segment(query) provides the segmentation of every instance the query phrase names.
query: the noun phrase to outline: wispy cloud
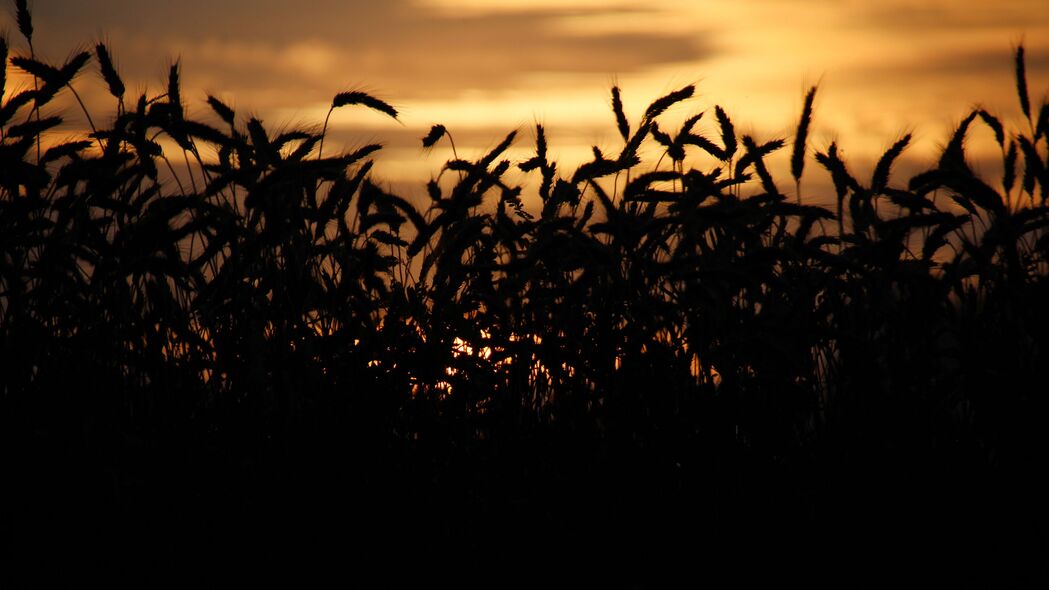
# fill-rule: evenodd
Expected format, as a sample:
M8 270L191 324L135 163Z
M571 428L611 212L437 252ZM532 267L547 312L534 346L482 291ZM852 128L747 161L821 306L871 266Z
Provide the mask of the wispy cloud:
M654 31L623 34L584 34L559 25L560 19L582 17L578 8L530 9L454 16L442 9L401 0L378 2L205 2L198 0L158 4L111 0L105 12L83 2L60 1L41 6L38 16L48 34L44 50L66 51L69 40L85 37L84 22L100 28L119 46L132 49L122 54L122 65L137 73L155 66L158 52L180 56L191 74L238 88L251 88L266 83L311 91L360 82L395 90L400 98L452 96L467 88L504 89L521 77L541 72L631 72L667 63L692 62L709 54L709 47L697 36ZM587 19L622 13L623 9L614 7L584 14Z
M180 2L49 0L34 3L38 50L55 61L64 58L74 46L105 38L111 43L130 90L161 89L166 68L174 58L182 62L188 100L212 91L273 123L317 122L335 92L364 88L401 108L405 127L391 132L396 149L414 149L412 140L436 121L460 128L463 141L485 145L511 129L540 119L563 133L568 153L614 138L607 109L607 87L616 79L623 85L630 109L685 83L700 82L699 109L716 102L730 107L741 126L753 125L759 133L789 133L806 84L824 80L813 140L837 133L859 153L880 151L899 125L937 131L976 102L1006 110L1013 106L1009 49L1025 38L1032 94L1042 93L1049 75L1049 15L1044 0L747 0L646 0L300 0L184 0ZM356 127L384 129L391 123L342 112L332 126L341 135ZM14 30L12 14L6 11L0 28ZM912 89L905 100L894 89L903 83ZM105 94L100 80L94 94ZM83 90L90 104L93 90Z

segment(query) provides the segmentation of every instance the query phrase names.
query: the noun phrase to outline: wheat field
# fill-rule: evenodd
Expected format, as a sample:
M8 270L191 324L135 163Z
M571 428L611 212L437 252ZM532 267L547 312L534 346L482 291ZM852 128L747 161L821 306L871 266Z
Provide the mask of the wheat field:
M213 95L189 117L179 63L171 65L165 87L132 94L103 43L54 64L35 57L31 9L15 2L19 38L0 38L0 57L33 83L17 89L0 78L0 413L4 435L6 563L55 572L55 561L102 575L141 566L162 580L182 563L265 569L285 560L391 559L407 566L387 583L433 559L464 579L492 567L502 581L560 565L600 564L586 579L655 586L661 572L685 571L698 583L719 565L783 557L797 574L837 572L858 580L876 563L1004 584L1044 574L1046 407L1049 319L1049 103L1030 100L1023 45L1014 52L1016 96L1026 121L1016 129L979 107L964 115L933 167L906 178L892 171L912 137L896 139L867 178L854 175L835 143L822 150L808 143L818 88L806 92L794 134L766 140L738 131L722 105L670 127L663 116L697 92L690 84L656 98L641 112L626 111L619 87L611 87L609 121L622 141L573 169L552 160L544 126L512 133L477 159L460 158L450 128L436 120L419 147L452 151L425 187L427 203L397 195L371 168L384 155L378 143L347 150L326 139L328 124L277 131ZM112 97L111 113L82 111L92 130L70 138L54 101L79 101L78 86L102 84ZM967 159L968 138L978 126L990 131L1001 157L1000 178L978 174ZM368 109L396 122L399 110L364 91L335 93L329 109ZM831 207L818 206L806 187L818 175L834 187ZM768 158L789 151L790 179L778 177ZM526 160L505 155L527 134L535 148ZM895 557L883 558L881 536L889 535ZM1042 535L1034 540L1012 534L1014 527Z

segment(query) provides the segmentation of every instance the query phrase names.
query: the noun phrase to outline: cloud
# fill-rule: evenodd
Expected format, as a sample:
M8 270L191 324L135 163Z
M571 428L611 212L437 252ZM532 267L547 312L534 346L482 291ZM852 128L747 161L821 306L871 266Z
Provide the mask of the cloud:
M943 84L949 80L970 79L1011 78L1014 74L1014 55L1010 46L1004 44L1000 47L989 49L963 49L937 55L921 56L905 62L899 61L879 65L869 64L855 68L842 78L851 82L869 85L873 82L897 82L921 80ZM1025 55L1026 70L1032 93L1041 89L1036 85L1049 78L1049 52L1045 49L1028 50ZM1011 87L1005 90L1012 91Z
M582 34L557 26L564 18L598 18L646 11L639 9L609 8L582 12L577 8L551 8L456 15L448 11L403 0L373 2L325 0L295 3L273 0L235 1L187 0L177 3L152 3L124 0L109 0L100 11L99 4L72 0L39 3L35 13L42 51L54 57L67 54L70 44L91 43L90 27L105 33L112 42L121 67L133 77L160 79L165 59L181 57L187 81L198 80L236 92L268 86L293 90L298 97L342 90L348 85L368 84L403 99L451 97L465 89L504 89L535 72L625 74L673 62L694 62L711 54L711 48L696 34L649 32Z
M890 30L912 34L917 30L927 32L948 30L958 32L978 29L1001 28L1021 30L1049 26L1049 13L1043 0L997 0L993 2L960 2L956 0L882 0L878 2L865 2L856 5L857 9L853 22L863 27Z

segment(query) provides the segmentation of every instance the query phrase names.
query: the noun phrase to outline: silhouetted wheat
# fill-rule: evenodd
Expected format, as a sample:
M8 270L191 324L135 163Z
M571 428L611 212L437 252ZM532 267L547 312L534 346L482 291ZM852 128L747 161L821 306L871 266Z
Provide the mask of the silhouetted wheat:
M802 113L795 137L791 161L791 173L797 186L797 198L800 202L801 198L800 189L800 183L806 158L807 140L809 129L811 124L814 98L817 88L813 86L806 94Z
M715 107L718 139L702 136L699 113L668 133L659 117L695 93L690 85L651 102L632 131L617 87L612 89L612 111L624 148L566 171L550 160L544 126L535 126L536 153L516 167L540 178L535 204L509 174L514 132L473 161L454 154L427 187L430 203L423 210L371 177L375 144L327 158L322 153L329 115L341 106L362 105L397 119L394 107L360 91L335 95L320 133L296 130L273 134L259 119L238 120L233 108L211 95L206 101L225 126L222 130L186 116L175 63L164 93L129 98L106 46L95 49L103 82L120 103L110 125L64 143L51 143L59 118L33 115L72 86L91 56L81 53L59 68L22 55L9 61L40 80L42 88L0 97L0 334L4 430L62 449L87 448L102 458L85 469L117 474L115 487L92 488L102 503L177 491L144 491L122 481L150 480L148 490L163 489L168 468L185 496L209 499L180 513L194 523L219 516L223 505L210 479L245 482L243 515L287 492L306 508L330 486L340 491L324 504L374 502L369 531L387 530L391 512L434 525L424 530L460 531L455 509L481 517L534 519L556 549L582 509L599 532L613 510L627 515L621 533L587 537L602 551L649 533L646 509L699 528L716 521L722 532L780 521L831 527L843 512L840 489L889 504L899 524L930 506L925 500L860 489L877 478L914 477L918 488L962 494L959 501L938 497L946 514L977 496L953 488L974 472L1021 479L1044 459L1046 395L1032 386L1047 365L1049 220L1046 104L1028 132L1011 130L983 109L966 116L934 167L900 183L891 172L912 137L898 139L878 161L868 185L853 177L834 144L814 158L830 175L838 201L836 211L785 198L765 160L786 142L738 135L724 108ZM1003 156L1002 192L983 182L966 161L965 141L970 125L990 127ZM791 176L800 186L816 88L808 92L791 154ZM482 547L499 534L480 526L452 538ZM641 161L646 140L661 146L672 167ZM1016 52L1017 88L1029 119L1022 47ZM18 28L29 41L33 31L25 2L17 2ZM450 133L437 123L421 141L428 148ZM579 503L551 501L546 490L582 497ZM199 156L205 145L218 155L213 163ZM53 473L41 486L64 483Z

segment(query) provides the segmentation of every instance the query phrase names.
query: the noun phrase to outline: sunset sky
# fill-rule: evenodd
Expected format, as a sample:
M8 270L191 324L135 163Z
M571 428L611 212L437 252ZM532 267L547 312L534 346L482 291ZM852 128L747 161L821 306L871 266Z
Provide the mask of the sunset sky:
M335 143L348 147L379 140L387 146L378 160L381 176L399 184L425 180L449 154L439 149L425 155L418 142L432 123L445 123L467 158L497 144L508 131L521 129L515 156L529 152L534 122L543 122L549 129L553 155L576 163L594 143L615 152L620 145L609 106L609 87L617 82L623 89L629 119L636 121L649 101L684 84L697 83L698 96L684 107L682 116L723 104L740 129L766 139L791 136L807 86L820 83L811 145L820 150L836 138L859 168L905 132L915 132L913 158L930 157L958 120L977 102L1015 122L1019 116L1012 78L1012 50L1020 41L1027 47L1029 82L1034 103L1049 89L1049 4L1042 0L837 0L386 0L382 1L338 0L186 0L160 3L137 0L38 0L33 3L37 51L50 61L62 61L74 50L107 40L131 94L161 92L168 65L176 58L182 63L184 92L191 113L203 114L205 93L214 93L235 105L239 113L259 116L271 127L320 124L335 92L361 88L398 107L403 125L364 110L341 110L331 117ZM95 75L76 82L94 109L109 112L104 83ZM19 49L11 5L2 11L1 28Z

